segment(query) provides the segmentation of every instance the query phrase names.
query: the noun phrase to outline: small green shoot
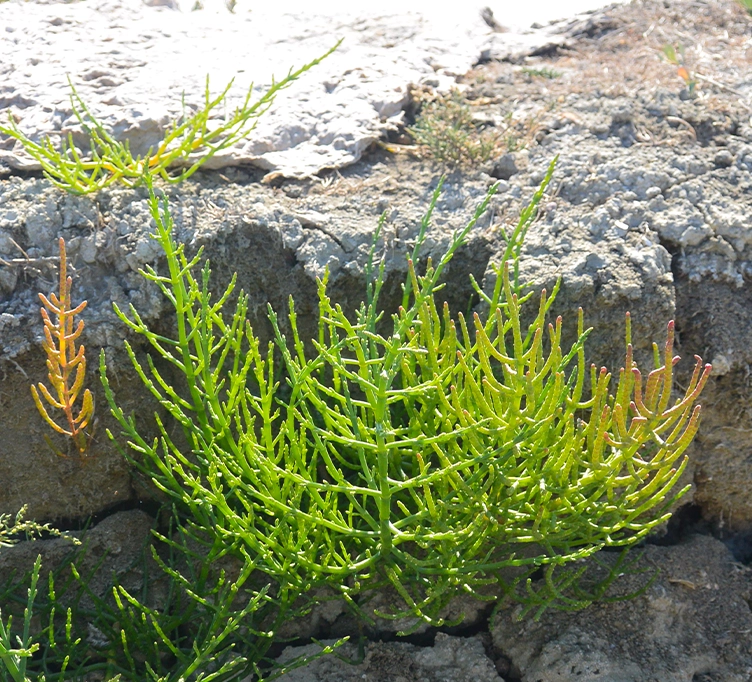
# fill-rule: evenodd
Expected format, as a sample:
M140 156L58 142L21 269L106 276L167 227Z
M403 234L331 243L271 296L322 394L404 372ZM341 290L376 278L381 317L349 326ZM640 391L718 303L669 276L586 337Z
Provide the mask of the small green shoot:
M541 78L551 80L558 78L562 75L562 73L550 67L537 68L529 67L523 67L521 70L523 74L536 78Z
M39 648L39 643L33 643L30 631L34 604L37 592L37 587L41 566L41 556L38 556L33 568L26 607L24 611L23 628L23 634L17 638L17 648L13 643L11 635L12 617L9 617L7 623L3 622L2 614L0 610L0 662L11 676L13 682L30 682L26 674L27 662ZM37 682L44 682L44 676L37 678Z
M671 64L677 67L677 75L685 82L690 97L694 96L697 83L697 79L690 71L685 62L685 51L682 43L675 46L671 44L665 44L662 49L662 53Z

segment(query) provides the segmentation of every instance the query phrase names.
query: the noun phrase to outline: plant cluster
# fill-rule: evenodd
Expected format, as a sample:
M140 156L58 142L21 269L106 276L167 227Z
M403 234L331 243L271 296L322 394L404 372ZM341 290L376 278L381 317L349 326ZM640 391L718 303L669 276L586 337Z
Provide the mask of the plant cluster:
M319 284L319 335L308 344L298 336L294 303L290 300L291 339L282 335L275 311L268 312L277 337L263 350L247 319L247 295L240 291L233 313L224 317L234 280L216 301L212 299L208 261L195 276L202 252L188 259L183 246L174 244L168 206L152 195L151 207L169 270L165 275L148 266L143 275L159 287L176 312L177 336L155 335L132 306L128 314L116 308L121 320L150 344L155 355L173 366L184 383L172 384L149 357L145 365L126 343L134 368L169 417L182 427L185 445L175 439L170 424L155 414L160 437L147 441L134 418L124 414L108 384L104 355L99 366L107 399L130 444L126 456L170 498L193 527L214 538L274 581L276 599L285 606L316 586L329 585L356 609L362 596L387 585L402 597L404 610L386 615L442 624L441 609L460 591L483 597L483 587L498 581L508 592L542 568L546 577L542 601L554 605L560 596L554 572L603 548L631 545L668 518L668 508L683 491L671 493L687 462L682 454L697 431L699 408L694 404L710 372L699 361L684 397L672 401L673 325L663 351L655 347L656 368L645 377L635 366L627 322L626 358L615 391L610 393L611 374L585 366L582 313L577 343L567 351L561 348L562 320L545 322L556 293L541 295L535 320L525 329L521 310L533 293L523 294L517 276L518 253L554 166L507 239L507 249L492 293L476 289L490 311L469 321L435 304L443 271L488 206L494 187L442 258L418 275L420 250L440 189L435 192L409 263L402 304L388 325L378 305L384 266L374 267L374 241L365 301L352 320L326 296L326 276ZM503 568L517 571L511 585L501 578Z
M0 584L0 601L22 609L20 631L13 636L13 615L3 622L0 613L0 679L4 682L42 682L98 679L113 682L183 682L189 679L199 682L223 682L253 675L261 680L271 669L264 656L274 640L274 633L289 615L280 613L266 586L250 586L255 564L248 563L235 572L220 569L225 551L215 543L208 547L180 525L171 525L165 536L155 530L156 547L153 543L126 573L134 572L141 579L130 591L115 578L102 574L104 558L84 571L86 546L72 551L63 563L47 574L46 587L39 588L43 560L38 556L29 577L3 576L4 584ZM337 645L322 646L319 655L291 661L274 672L279 675L334 650ZM93 591L90 585L112 581L110 591L103 594Z
M154 179L177 180L166 173L170 142L140 165L137 176L104 166L103 132L93 128L93 162L84 162L70 146L47 156L50 179L69 191L91 191L110 182L145 183L166 269L147 266L141 274L161 291L175 315L175 334L155 333L132 306L116 315L151 348L144 357L124 342L133 367L160 407L154 416L158 437L146 438L143 424L123 412L108 381L106 355L100 355L100 376L108 404L126 439L123 454L169 501L144 560L142 588L137 592L114 580L108 594L95 594L89 586L95 570L82 575L76 558L47 577L47 590L37 590L42 563L36 562L25 598L18 598L25 579L0 586L0 597L23 606L22 629L0 622L0 681L84 679L92 673L105 680L224 682L269 674L268 649L283 622L312 606L308 596L318 587L330 587L365 619L364 603L376 590L389 588L399 596L402 606L382 616L442 625L442 608L459 593L487 599L493 585L537 612L548 607L580 608L601 595L625 564L619 561L593 593L578 589L579 562L606 547L629 547L667 519L672 503L687 490L672 491L687 463L684 452L698 428L698 397L710 372L699 360L683 396L673 397L673 324L663 349L654 346L655 368L645 376L634 363L628 316L624 364L613 387L611 373L586 366L584 317L580 311L576 343L562 349L563 319L548 320L558 290L541 292L536 304L518 277L521 248L553 172L554 164L511 231L490 292L471 281L486 313L466 317L441 304L442 274L488 207L497 187L493 187L436 263L421 254L442 185L437 187L409 258L401 304L389 317L383 306L384 259L378 259L381 219L368 258L364 303L350 316L328 298L326 274L318 283L319 325L317 339L300 338L294 301L289 300L289 336L282 333L276 310L267 311L275 336L264 348L248 320L248 295L235 292L235 277L217 297L212 293L210 263L175 242L167 198L159 199ZM58 397L40 386L41 396L65 413L69 428L59 426L34 394L45 421L80 445L94 406L84 391L82 412L75 414L84 357L73 318L85 304L73 308L62 242L59 295L43 299L50 382Z
M548 67L537 68L531 67L523 67L521 72L531 77L537 77L552 80L560 77L562 73L552 68Z
M22 606L20 630L14 626L13 615L0 622L0 680L17 682L94 679L166 682L232 680L252 675L260 679L273 667L264 659L280 625L300 609L300 598L294 610L268 594L269 586L258 578L255 560L226 562L231 547L167 510L159 516L171 520L168 528L155 527L153 545L145 549L142 587L133 594L116 580L105 594L95 594L90 587L100 566L85 574L78 572L86 553L74 553L64 565L47 574L47 590L37 588L42 574L41 555L26 577L2 576L0 603ZM205 109L171 127L155 152L142 159L132 157L127 143L117 143L92 115L73 89L72 102L76 115L91 139L92 156L85 160L70 141L57 151L49 139L38 145L22 134L14 122L0 131L20 140L27 152L39 160L49 180L71 193L89 193L116 182L134 186L157 176L171 183L187 178L211 156L246 135L279 92L332 51L274 84L257 102L250 103L250 90L244 104L216 130L209 127L211 111L224 102L229 87L213 101L207 93ZM73 319L85 309L86 302L73 306L64 240L59 240L59 292L48 297L40 294L50 388L41 383L31 389L41 416L50 427L69 438L79 462L87 459L94 407L91 391L84 388L86 367L85 350L79 339L84 329L84 321ZM0 546L11 545L20 534L61 534L23 518L23 509L11 527L8 516L0 516ZM276 675L305 663L310 657L276 669ZM181 161L186 169L173 176L166 172ZM63 425L48 410L50 406L63 413ZM321 648L320 656L333 650L336 645ZM111 576L99 576L106 583Z

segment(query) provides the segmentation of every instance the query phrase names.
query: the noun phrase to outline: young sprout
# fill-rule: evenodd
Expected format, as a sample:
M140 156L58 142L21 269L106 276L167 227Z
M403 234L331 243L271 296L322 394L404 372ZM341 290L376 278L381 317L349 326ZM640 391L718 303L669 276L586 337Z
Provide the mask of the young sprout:
M690 97L694 96L697 80L695 76L689 70L685 64L685 51L683 45L679 44L675 47L670 44L665 44L662 49L663 54L670 63L677 67L677 74L686 84Z

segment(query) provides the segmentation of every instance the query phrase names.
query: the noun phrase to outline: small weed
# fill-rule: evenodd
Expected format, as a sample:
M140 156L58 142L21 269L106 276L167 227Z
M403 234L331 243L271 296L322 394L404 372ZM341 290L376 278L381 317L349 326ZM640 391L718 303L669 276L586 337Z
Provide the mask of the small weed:
M560 77L562 73L553 69L548 67L540 68L523 67L521 72L531 77L537 77L552 80Z
M697 83L695 76L687 67L685 63L685 51L683 45L679 44L675 46L671 44L667 44L663 46L662 51L667 60L673 65L677 67L677 74L686 84L690 97L694 96Z
M410 131L417 144L423 147L428 155L438 160L458 164L487 161L491 156L499 143L499 135L494 131L481 130L473 119L470 108L460 93L454 91L446 96L440 96L425 105L415 124Z

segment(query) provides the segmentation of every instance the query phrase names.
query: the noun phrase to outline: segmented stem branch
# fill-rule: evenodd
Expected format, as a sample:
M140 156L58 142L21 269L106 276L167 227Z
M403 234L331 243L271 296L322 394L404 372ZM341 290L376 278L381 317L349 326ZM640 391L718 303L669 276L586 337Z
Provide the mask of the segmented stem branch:
M40 293L39 297L43 304L40 310L44 325L44 336L43 347L47 355L48 378L52 391L41 382L31 388L32 396L41 416L53 430L70 438L76 449L79 458L85 458L91 439L90 429L94 410L93 397L89 389L83 389L86 371L85 347L77 342L84 329L84 320L74 321L75 316L81 313L87 305L87 300L74 307L71 300L72 277L68 276L65 243L62 236L59 240L60 259L59 268L59 294L51 293L49 298ZM50 415L43 401L42 396L48 405L63 413L64 421L63 426ZM60 450L51 445L58 455L65 456ZM82 396L81 407L77 408L78 396Z

